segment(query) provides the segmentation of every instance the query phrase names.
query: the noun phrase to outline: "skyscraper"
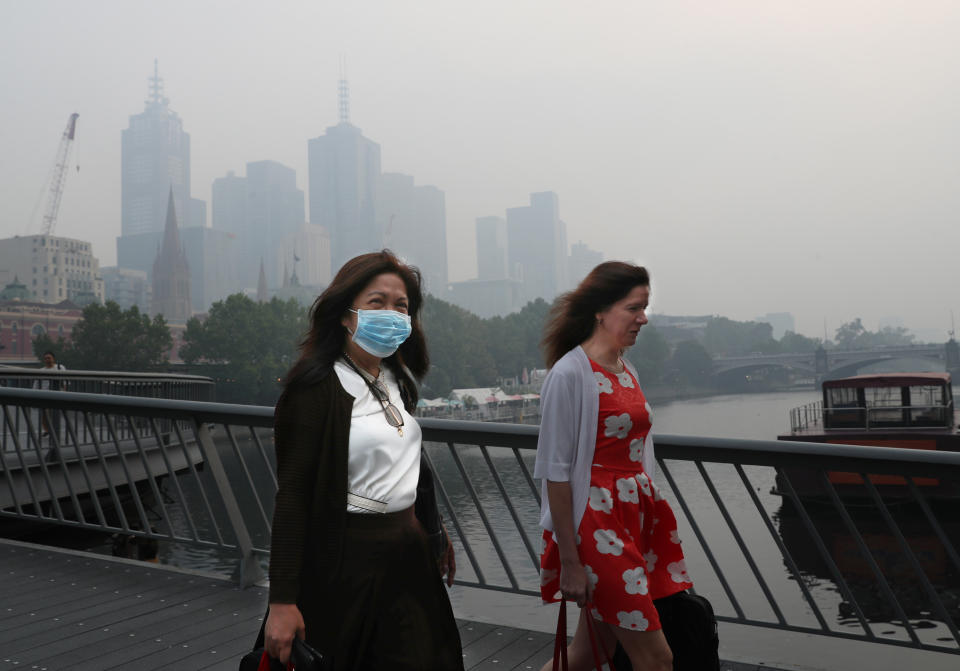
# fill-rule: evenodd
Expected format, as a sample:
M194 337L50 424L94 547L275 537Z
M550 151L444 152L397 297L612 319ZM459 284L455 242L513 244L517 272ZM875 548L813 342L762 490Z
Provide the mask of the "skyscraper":
M376 214L377 189L381 170L379 145L363 136L361 130L349 122L347 83L341 79L340 88L340 119L338 125L327 128L324 135L308 141L309 192L310 223L325 226L329 233L331 244L331 267L334 274L345 261L359 254L378 250L383 246L382 231L378 230Z
M235 290L257 286L260 260L264 260L267 286L278 287L282 281L282 264L274 261L274 252L285 240L302 229L305 223L304 192L296 187L296 174L294 170L275 161L266 160L246 163L247 177L237 177L231 171L227 176L214 181L212 190L213 208L213 228L235 234L239 253L238 262L238 285Z
M190 173L190 135L184 131L181 119L169 106L155 61L144 112L130 117L129 127L121 132L121 235L117 240L118 266L151 272L157 246L162 236L167 212L168 195L172 192L174 205L187 226L205 226L205 203L191 198Z
M478 274L478 280L496 280L503 279L508 277L506 220L501 217L490 216L476 218L476 239Z
M568 256L565 224L559 217L559 206L557 194L553 192L531 193L529 206L507 208L508 269L512 278L522 281L522 303L541 297L549 302L568 287Z
M422 274L425 292L441 297L446 294L448 278L446 230L445 193L438 188L426 185L416 186L412 176L396 173L383 173L380 177L376 207L378 228L382 233L382 246L388 247L407 262L418 267Z

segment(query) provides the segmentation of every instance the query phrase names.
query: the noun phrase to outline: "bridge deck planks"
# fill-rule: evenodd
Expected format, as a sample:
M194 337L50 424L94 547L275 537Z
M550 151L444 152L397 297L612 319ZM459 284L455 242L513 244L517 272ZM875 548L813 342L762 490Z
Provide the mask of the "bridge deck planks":
M241 590L228 580L156 565L0 540L0 670L17 668L82 671L135 668L144 671L173 668L236 671L239 657L249 649L261 622L267 594L263 587ZM553 647L552 635L460 619L458 623L467 670L535 670L549 660ZM725 664L724 671L763 671L760 666Z

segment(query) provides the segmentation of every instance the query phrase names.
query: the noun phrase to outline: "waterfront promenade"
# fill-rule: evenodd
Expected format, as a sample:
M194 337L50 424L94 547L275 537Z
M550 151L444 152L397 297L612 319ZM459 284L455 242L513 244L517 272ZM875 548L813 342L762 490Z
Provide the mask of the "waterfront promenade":
M249 649L263 617L267 591L258 585L244 590L229 580L207 574L147 563L0 539L0 669L103 671L111 669L186 669L200 671L236 671L239 657ZM464 620L458 621L467 669L536 670L552 655L553 638L551 634ZM777 671L763 666L724 663L723 671Z

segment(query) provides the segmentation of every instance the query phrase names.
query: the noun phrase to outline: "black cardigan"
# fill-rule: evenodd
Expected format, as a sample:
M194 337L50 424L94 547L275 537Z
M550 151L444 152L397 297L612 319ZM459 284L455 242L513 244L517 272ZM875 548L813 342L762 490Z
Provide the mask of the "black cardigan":
M275 411L274 431L278 483L273 520L270 565L270 602L308 604L319 598L324 588L338 574L343 552L343 531L346 515L348 445L354 397L345 391L331 365L317 382L309 385L289 385L278 400ZM437 505L433 476L425 459L421 456L420 473L417 489L416 514L428 536L433 552L439 556L445 548L446 542Z

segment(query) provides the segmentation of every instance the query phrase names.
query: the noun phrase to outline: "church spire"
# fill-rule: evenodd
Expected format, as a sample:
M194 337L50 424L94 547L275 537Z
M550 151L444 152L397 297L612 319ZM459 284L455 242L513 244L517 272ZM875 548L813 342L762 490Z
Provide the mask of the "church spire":
M257 291L257 302L262 303L267 302L268 298L267 284L263 259L261 256Z

